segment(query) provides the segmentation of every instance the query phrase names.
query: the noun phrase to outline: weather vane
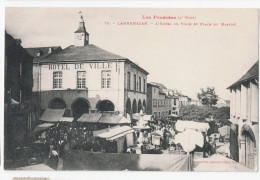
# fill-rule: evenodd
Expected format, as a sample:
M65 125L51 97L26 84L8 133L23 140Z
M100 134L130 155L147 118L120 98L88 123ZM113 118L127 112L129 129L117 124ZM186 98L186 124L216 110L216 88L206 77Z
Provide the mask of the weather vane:
M80 17L83 22L83 20L82 11L79 11Z

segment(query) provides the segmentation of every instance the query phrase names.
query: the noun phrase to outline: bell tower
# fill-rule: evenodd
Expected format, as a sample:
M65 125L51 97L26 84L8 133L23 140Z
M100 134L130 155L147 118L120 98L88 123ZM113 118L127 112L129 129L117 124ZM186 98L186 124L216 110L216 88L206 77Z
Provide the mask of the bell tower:
M86 32L85 24L82 14L81 10L79 13L80 13L80 18L78 30L74 32L74 46L85 46L89 44L89 35L87 31Z

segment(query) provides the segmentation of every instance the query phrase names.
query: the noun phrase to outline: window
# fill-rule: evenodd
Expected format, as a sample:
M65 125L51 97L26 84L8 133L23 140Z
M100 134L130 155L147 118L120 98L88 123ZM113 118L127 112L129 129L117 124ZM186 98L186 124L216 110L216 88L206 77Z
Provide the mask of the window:
M154 112L155 117L157 117L157 112Z
M134 91L138 90L137 89L136 84L136 75L134 75Z
M143 91L142 90L141 83L141 77L139 77L139 92Z
M131 88L131 76L130 72L127 72L127 90L130 90Z
M138 91L138 87L139 83L137 78L136 80L136 84L137 88L136 86L136 91Z
M153 99L153 107L157 107L157 99Z
M84 71L78 71L77 74L77 87L78 89L82 89L86 88L86 72Z
M111 88L111 72L109 69L108 71L104 71L100 72L102 73L102 83L101 81L102 85L101 87L104 88Z
M174 99L174 105L176 105L176 99Z
M154 87L154 92L155 94L156 90Z
M145 94L146 90L146 82L144 78L143 80L143 91Z
M56 71L58 72L53 72L53 89L62 88L62 71Z

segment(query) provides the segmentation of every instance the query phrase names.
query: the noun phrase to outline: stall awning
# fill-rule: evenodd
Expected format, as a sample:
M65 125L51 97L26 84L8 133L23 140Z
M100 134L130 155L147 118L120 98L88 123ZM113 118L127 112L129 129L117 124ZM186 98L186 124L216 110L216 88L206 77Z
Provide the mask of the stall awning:
M65 109L46 109L42 116L41 116L40 120L50 122L58 122L61 118L63 115L65 111Z
M234 118L230 117L232 118L228 119L232 124L238 125L238 120Z
M130 124L131 122L131 120L126 118L123 116L122 116L118 124Z
M98 123L114 124L130 123L131 123L129 119L128 121L123 115L123 114L106 113L103 113L103 114L99 120Z
M171 114L167 116L170 117L178 118L179 116L175 114Z
M59 121L62 122L72 122L74 119L75 118L69 117L61 117Z
M144 115L143 118L144 121L153 121L153 115Z
M136 113L132 115L132 119L137 120L141 119L140 118L140 114L138 113Z
M203 132L207 132L208 128L209 130L209 125L208 123L204 123L192 121L184 121L178 120L175 125L177 131L183 132L186 129L190 129L197 130Z
M19 102L11 98L10 103L12 105L16 105L21 104Z
M39 131L45 130L49 128L55 124L51 123L42 123L44 124L37 125L33 131L35 133Z
M94 133L92 134L96 137L104 138L108 140L114 140L127 134L134 132L134 130L129 126L117 126L109 128L108 128L101 130L92 132Z
M129 130L125 132L119 134L110 138L107 138L107 140L112 141L117 139L130 133L133 133L134 132L133 128L132 130Z
M221 136L231 135L230 134L230 127L228 126L224 126L220 128L218 128L218 130Z
M102 115L102 113L91 113L87 114L89 113L85 113L76 121L81 122L96 123L98 122Z
M144 129L142 130L147 130L151 128L148 126L136 125L138 126L133 126L133 129L139 130Z

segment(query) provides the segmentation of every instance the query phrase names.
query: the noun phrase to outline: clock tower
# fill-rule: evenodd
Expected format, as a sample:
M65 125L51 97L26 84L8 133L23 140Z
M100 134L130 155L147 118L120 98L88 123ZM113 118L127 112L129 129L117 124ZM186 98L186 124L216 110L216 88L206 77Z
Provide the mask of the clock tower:
M74 37L75 35L74 40L74 46L85 46L89 44L89 35L87 31L86 32L85 24L84 20L82 15L81 14L80 18L78 30L73 33L75 34Z

